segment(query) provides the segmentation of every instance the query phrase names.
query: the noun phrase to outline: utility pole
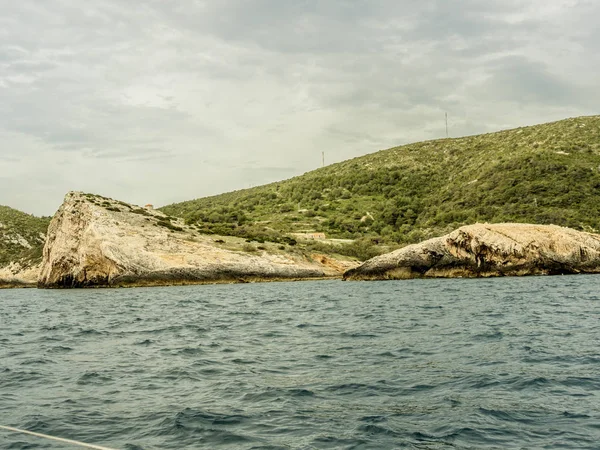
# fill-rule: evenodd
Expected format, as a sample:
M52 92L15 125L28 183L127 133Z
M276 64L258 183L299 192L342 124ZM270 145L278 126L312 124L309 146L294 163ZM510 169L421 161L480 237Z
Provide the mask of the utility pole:
M322 167L324 167L325 163L324 154L324 150L322 153Z
M446 133L446 138L448 138L449 137L448 132L448 114L446 111L445 116Z

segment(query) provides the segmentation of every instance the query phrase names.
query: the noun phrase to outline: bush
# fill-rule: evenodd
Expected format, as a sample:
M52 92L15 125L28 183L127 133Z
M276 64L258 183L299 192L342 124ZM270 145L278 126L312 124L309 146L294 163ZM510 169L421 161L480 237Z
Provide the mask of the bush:
M146 210L147 209L139 208L132 208L131 211L133 213L146 216L151 216L153 215Z
M295 239L288 236L284 236L281 240L282 242L287 244L291 246L295 246L297 243L297 241Z
M356 258L361 261L365 261L381 254L382 254L382 249L375 244L371 239L367 238L362 238L360 239L356 239L353 243L347 244L340 246L339 253L347 256L351 256Z
M180 227L172 224L170 221L163 220L159 220L156 224L157 226L161 226L167 228L172 231L183 231L183 228Z

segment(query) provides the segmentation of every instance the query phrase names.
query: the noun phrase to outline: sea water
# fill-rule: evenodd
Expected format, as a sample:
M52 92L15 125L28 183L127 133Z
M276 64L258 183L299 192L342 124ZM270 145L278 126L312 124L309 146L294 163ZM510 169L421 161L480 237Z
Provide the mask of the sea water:
M328 281L122 289L76 290L0 290L0 424L120 449L342 449L600 448L600 276L581 276L364 282ZM0 449L74 448L40 438L0 431Z

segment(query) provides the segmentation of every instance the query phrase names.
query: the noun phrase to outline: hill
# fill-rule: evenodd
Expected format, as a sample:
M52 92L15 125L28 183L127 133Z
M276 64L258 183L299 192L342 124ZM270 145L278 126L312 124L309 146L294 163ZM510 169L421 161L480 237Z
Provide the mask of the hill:
M41 259L45 236L48 225L50 221L50 217L36 217L8 207L0 205L0 267L5 266L12 262L33 263L38 263Z
M600 116L589 116L469 137L434 140L396 147L328 166L288 180L257 187L165 206L161 210L169 215L181 217L203 232L243 236L257 239L280 240L285 233L324 232L329 238L366 238L370 241L405 244L444 234L463 225L478 222L500 223L511 222L561 225L581 230L596 231L600 229L600 137Z

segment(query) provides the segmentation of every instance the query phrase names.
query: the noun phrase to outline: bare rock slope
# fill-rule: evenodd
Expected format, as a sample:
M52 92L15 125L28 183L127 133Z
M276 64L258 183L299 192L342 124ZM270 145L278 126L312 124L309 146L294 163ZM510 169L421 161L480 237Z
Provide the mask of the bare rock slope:
M509 223L502 224L475 224L462 227L447 235L422 242L370 259L358 267L347 271L344 275L344 279L400 279L424 277L484 277L510 275L565 274L578 273L600 273L600 235L577 231L572 229L551 225L540 225Z
M40 270L40 264L19 262L15 261L3 267L0 267L0 288L36 287L38 277Z
M349 266L337 265L325 257L312 258L290 252L262 250L252 246L233 242L218 241L211 236L202 235L192 228L183 224L180 219L171 218L158 211L138 207L103 197L71 191L50 223L44 248L41 272L38 281L38 288L188 284L208 282L227 282L284 279L318 278L341 275Z

